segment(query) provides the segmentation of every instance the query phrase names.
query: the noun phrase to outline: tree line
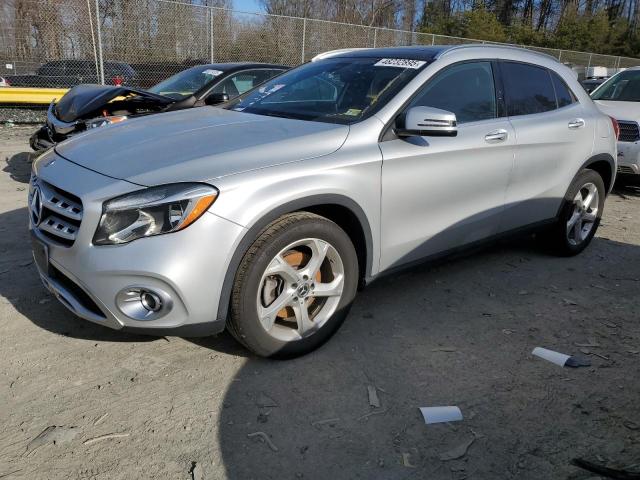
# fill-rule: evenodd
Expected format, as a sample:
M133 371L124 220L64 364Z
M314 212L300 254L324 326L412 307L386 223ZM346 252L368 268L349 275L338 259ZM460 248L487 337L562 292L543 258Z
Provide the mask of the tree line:
M320 19L470 38L481 40L636 57L640 55L640 0L294 0L260 0L265 11L269 13Z
M268 61L293 65L320 52L336 48L408 44L413 37L390 30L384 31L318 22L307 22L304 30L300 17L391 29L447 35L490 41L636 57L640 57L640 0L259 0L263 12L285 17L232 13L233 0L180 0L176 2L152 0L98 0L98 13L95 0L0 0L0 58L8 63L16 61L35 66L44 61L62 58L92 59L96 54L95 46L99 33L104 59L133 63L201 61L237 61L241 60Z

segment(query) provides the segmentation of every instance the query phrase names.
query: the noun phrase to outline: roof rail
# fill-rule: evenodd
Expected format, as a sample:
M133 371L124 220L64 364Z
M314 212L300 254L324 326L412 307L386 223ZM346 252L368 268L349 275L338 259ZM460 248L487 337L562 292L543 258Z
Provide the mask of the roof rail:
M501 48L505 48L509 49L522 51L522 50L544 57L551 59L561 64L557 58L551 55L527 48L514 45L502 44L497 43L493 44L472 43L472 44L455 45L445 49L441 53L437 54L435 58L440 58L448 53L456 50L470 48L479 47L490 48L488 47Z
M325 52L319 54L315 56L310 60L313 62L324 59L334 57L332 56L338 55L344 53L348 53L354 51L367 50L371 48L361 47L363 48L352 48L338 49Z

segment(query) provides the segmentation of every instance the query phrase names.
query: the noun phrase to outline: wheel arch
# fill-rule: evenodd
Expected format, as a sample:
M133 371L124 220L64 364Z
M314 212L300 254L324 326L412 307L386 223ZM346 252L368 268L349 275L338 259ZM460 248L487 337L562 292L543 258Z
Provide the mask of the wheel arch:
M291 201L277 207L265 214L250 226L238 245L227 268L221 291L216 319L226 321L229 310L231 294L236 273L243 257L251 245L268 225L283 215L299 211L306 211L325 217L339 225L351 239L355 247L360 268L360 282L371 275L373 259L373 237L368 219L362 208L351 198L338 194L323 194L303 198Z
M593 156L586 161L582 166L580 170L585 169L590 169L595 171L602 177L607 195L612 190L615 179L616 171L616 163L613 157L610 154L602 153Z

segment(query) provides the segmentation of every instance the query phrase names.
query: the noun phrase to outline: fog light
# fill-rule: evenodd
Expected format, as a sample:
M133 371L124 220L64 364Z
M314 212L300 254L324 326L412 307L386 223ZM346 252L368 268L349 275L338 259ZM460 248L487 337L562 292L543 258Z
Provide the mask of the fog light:
M172 304L171 298L165 291L139 286L132 286L124 289L119 292L116 297L116 303L119 309L127 316L133 319L146 321L158 319L165 315L171 310Z
M160 297L156 294L148 291L144 291L140 293L140 300L144 308L151 312L157 312L161 310L162 306L162 301Z

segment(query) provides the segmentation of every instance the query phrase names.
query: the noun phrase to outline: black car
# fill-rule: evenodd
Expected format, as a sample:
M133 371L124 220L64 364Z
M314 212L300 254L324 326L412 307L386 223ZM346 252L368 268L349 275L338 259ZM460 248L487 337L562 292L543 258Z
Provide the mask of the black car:
M45 63L38 67L35 74L27 75L11 75L6 77L6 81L12 86L19 87L50 88L67 88L86 83L99 83L95 61L85 60L57 60ZM128 85L133 86L137 85L138 79L136 72L129 64L122 62L108 62L103 63L104 81L110 85Z
M168 78L147 90L127 86L91 85L79 85L71 89L56 103L52 102L47 113L47 122L30 138L30 145L36 151L49 148L72 135L90 129L124 121L137 116L223 103L249 90L288 69L288 66L254 63L221 63L195 66Z
M587 93L591 93L592 92L609 78L604 78L600 77L598 78L592 78L586 79L581 82L581 84Z

